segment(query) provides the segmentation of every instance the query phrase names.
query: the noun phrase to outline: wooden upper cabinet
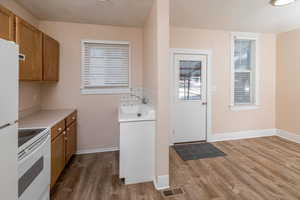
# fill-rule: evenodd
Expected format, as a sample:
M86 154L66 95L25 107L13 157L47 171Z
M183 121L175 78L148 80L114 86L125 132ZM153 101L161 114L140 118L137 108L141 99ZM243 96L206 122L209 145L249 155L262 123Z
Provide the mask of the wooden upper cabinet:
M0 5L0 38L7 40L9 40L14 41L15 39L15 31L14 33L15 28L14 23L15 17L13 13Z
M43 80L46 81L58 81L59 79L59 43L55 40L49 36L45 34L43 34Z
M39 81L43 80L43 69L42 48L43 36L41 31L40 31L25 21L18 17L16 17L16 41L20 47L20 54L24 55L24 58L20 62L20 80L27 81Z
M15 41L19 45L20 59L19 80L24 81L59 81L59 43L48 35L44 34L39 30L4 7L0 5L0 38L7 40Z

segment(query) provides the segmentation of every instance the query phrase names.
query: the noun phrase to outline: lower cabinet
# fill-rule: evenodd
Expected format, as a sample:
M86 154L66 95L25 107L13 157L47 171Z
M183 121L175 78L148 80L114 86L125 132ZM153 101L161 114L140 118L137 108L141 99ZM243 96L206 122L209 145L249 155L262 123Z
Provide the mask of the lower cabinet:
M51 187L55 184L61 173L64 168L65 164L65 132L64 132L58 136L53 140L52 139L51 148Z
M51 132L52 139L51 146L51 188L54 186L66 165L67 165L71 158L76 152L77 144L77 126L76 115L77 115L76 111L70 115L63 120L59 122L54 126L52 127Z
M66 145L65 144L66 150L66 157L65 155L66 163L67 163L76 152L77 140L77 136L76 123L73 122L68 128L67 128L65 141Z

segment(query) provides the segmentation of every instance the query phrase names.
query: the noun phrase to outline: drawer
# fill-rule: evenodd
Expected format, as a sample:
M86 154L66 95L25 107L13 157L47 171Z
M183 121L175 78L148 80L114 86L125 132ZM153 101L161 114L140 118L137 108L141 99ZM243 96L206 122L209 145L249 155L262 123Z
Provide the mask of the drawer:
M63 120L61 121L55 125L55 126L51 128L51 138L52 140L62 133L65 129L65 120Z
M74 112L66 118L66 125L68 126L72 124L73 122L77 120L77 111Z

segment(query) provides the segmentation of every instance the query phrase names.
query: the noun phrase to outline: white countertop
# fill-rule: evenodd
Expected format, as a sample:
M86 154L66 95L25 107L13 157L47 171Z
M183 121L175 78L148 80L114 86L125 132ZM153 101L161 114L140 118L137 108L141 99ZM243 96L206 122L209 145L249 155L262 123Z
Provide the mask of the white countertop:
M23 118L19 120L19 128L50 128L52 127L75 111L75 109L59 109L55 110L41 110L37 112Z

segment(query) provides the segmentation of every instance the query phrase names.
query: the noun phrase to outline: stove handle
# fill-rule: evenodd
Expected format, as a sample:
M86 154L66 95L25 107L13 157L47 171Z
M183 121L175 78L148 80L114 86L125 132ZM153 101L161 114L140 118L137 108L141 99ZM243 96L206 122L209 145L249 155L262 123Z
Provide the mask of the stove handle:
M24 149L25 153L21 156L24 157L19 160L20 164L21 164L27 161L30 157L30 155L34 154L38 151L42 149L46 143L50 140L50 135L47 135L46 139L41 143L37 145L39 146L32 151L30 150L34 148L35 147L30 148L30 146L28 149Z

